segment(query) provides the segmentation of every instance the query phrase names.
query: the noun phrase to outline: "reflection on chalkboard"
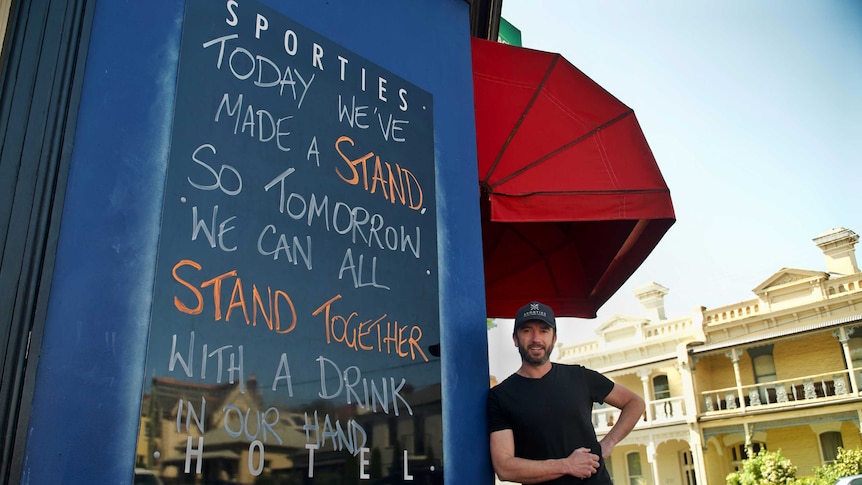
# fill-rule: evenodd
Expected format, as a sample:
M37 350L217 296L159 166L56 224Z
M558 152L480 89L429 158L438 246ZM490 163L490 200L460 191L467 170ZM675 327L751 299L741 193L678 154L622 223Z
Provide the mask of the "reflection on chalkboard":
M440 385L417 389L400 389L398 398L383 391L373 398L380 407L396 405L383 400L402 399L409 403L412 413L392 414L369 412L357 404L336 406L321 402L312 402L302 408L288 409L266 403L257 380L251 376L243 385L245 392L240 392L240 384L197 385L161 378L152 379L149 393L144 396L138 451L138 468L149 470L165 484L340 484L366 482L376 484L443 484ZM146 484L144 473L137 479Z
M160 231L136 460L135 483L178 484L440 484L444 478L436 202L432 100L431 94L255 1L187 0L179 59L176 98Z

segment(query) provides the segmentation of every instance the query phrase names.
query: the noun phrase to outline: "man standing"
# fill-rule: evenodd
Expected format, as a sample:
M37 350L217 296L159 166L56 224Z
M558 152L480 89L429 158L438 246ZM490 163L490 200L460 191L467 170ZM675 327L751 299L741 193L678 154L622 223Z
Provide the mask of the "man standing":
M612 484L603 459L610 456L617 443L628 435L643 414L645 407L643 399L632 391L583 366L552 363L549 358L556 342L556 323L553 309L541 303L531 302L518 310L515 319L513 340L521 355L522 363L517 371L491 390L488 397L488 417L491 457L494 470L501 480L533 484ZM622 410L618 420L599 443L591 418L592 405L604 401Z

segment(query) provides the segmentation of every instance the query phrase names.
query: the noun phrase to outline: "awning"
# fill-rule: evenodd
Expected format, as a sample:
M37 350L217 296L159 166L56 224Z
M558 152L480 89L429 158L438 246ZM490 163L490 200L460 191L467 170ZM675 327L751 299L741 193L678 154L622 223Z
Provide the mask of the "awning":
M558 315L591 318L644 261L675 220L670 194L633 111L557 54L501 44L474 38L472 44L476 130L481 197L487 316L512 318L518 307L533 299L552 306Z

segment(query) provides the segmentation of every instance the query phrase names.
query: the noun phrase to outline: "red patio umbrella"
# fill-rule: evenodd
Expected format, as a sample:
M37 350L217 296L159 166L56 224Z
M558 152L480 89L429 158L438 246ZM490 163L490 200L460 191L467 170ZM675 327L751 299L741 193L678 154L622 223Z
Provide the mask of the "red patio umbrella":
M472 43L475 114L482 214L482 228L487 316L512 318L516 309L532 299L551 305L559 316L594 318L597 310L609 299L642 263L675 221L670 193L632 110L559 55L473 38Z

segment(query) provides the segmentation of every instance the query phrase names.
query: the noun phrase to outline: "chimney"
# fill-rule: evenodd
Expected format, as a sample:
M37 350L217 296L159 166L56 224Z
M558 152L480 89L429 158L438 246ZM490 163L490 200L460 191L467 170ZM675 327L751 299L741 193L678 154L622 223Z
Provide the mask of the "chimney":
M859 241L859 236L851 230L841 227L829 231L813 239L816 245L823 251L826 262L827 272L832 273L846 275L858 273L859 269L856 260L854 246Z
M670 290L654 282L648 284L640 286L634 290L635 297L639 300L641 305L646 311L651 320L665 320L664 297Z

